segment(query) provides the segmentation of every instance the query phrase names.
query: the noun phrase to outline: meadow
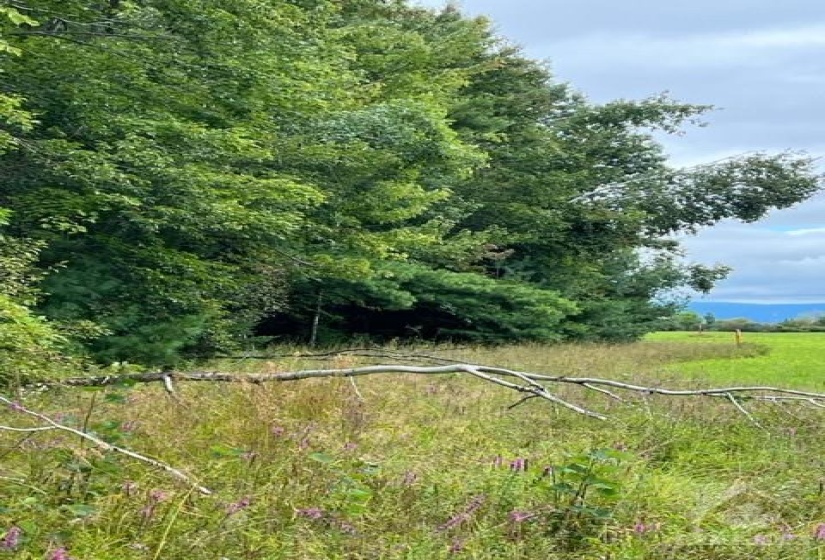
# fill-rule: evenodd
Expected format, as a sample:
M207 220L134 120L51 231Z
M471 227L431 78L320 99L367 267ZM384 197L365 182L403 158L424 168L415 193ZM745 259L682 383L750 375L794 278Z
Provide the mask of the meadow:
M175 559L553 559L825 559L825 439L821 435L825 410L802 402L739 401L750 417L724 398L623 395L620 401L604 393L574 386L553 387L557 395L607 415L608 421L592 419L536 398L510 409L519 396L501 387L457 372L445 375L386 374L349 379L333 378L264 384L177 383L178 395L169 396L160 384L99 389L62 388L21 396L22 403L59 421L180 468L215 493L205 496L161 471L117 453L105 452L66 432L0 432L0 558L100 560ZM825 392L825 337L821 334L751 334L737 347L730 333L659 333L633 345L388 348L386 352L431 355L540 373L600 377L658 387L698 388L732 384L771 385ZM392 360L341 353L309 359L294 347L268 359L241 358L205 364L205 368L242 373L276 372L319 367L344 367ZM0 425L36 426L12 407L0 413Z

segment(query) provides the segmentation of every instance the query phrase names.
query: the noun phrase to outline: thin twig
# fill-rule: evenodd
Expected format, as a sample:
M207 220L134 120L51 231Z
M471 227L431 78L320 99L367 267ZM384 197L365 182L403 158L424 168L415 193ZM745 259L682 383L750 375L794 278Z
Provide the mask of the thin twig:
M747 411L736 399L732 394L728 393L727 397L737 409L741 412L757 427L764 430L765 428L754 418L752 414Z
M623 399L614 393L606 389L601 388L590 383L583 383L582 386L595 391L606 395L620 402L624 402L624 399Z
M512 410L524 403L532 399L537 398L537 395L533 394L532 395L528 395L522 398L518 401L512 404L507 407L507 410Z
M358 399L363 402L365 400L356 383L354 377L349 377L349 380L354 391Z
M23 428L0 425L0 431L23 432L31 433L32 432L38 432L49 431L57 429L56 427L52 426L45 426L37 427Z

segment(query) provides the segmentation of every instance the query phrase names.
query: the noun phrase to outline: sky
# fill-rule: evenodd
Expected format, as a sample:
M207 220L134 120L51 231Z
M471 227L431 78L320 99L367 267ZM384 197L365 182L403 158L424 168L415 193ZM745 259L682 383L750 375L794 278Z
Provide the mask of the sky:
M705 117L708 127L687 129L685 135L662 139L675 165L685 166L714 161L742 153L794 151L817 157L825 157L825 2L818 0L696 0L666 3L661 0L576 0L464 0L458 4L467 15L489 15L499 33L521 47L530 57L548 61L557 80L570 83L595 102L645 98L665 91L680 101L714 105L717 109ZM731 265L735 271L703 299L757 303L790 303L825 302L825 193L790 209L774 212L760 222L749 224L727 221L682 240L690 261ZM443 0L417 0L418 4L434 7L444 6Z

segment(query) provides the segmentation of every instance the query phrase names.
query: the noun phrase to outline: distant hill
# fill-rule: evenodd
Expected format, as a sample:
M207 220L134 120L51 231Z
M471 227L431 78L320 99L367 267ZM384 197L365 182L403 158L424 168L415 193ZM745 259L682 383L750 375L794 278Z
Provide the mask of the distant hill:
M825 303L783 304L759 304L726 302L694 301L687 307L691 310L702 315L710 312L718 319L726 319L744 317L756 322L769 323L775 323L805 315L814 314L825 314Z

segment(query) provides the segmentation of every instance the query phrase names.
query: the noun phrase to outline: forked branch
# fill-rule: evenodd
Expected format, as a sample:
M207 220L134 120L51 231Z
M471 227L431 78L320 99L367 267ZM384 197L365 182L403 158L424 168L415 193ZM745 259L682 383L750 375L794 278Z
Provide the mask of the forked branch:
M174 381L237 383L260 384L270 382L283 382L317 378L349 378L377 374L410 374L425 375L466 374L520 393L524 396L517 404L535 398L542 399L589 417L605 420L607 416L563 399L549 390L552 384L575 385L587 391L593 391L619 401L623 400L621 394L660 395L674 397L704 397L725 399L743 412L742 401L795 402L825 409L825 394L821 393L767 386L739 386L703 389L670 389L636 384L602 378L561 376L533 373L486 365L452 363L447 365L423 366L390 364L331 369L311 369L261 374L236 374L207 371L183 372L156 372L94 377L78 377L65 379L56 384L67 386L106 386L141 383L164 383L167 387Z

